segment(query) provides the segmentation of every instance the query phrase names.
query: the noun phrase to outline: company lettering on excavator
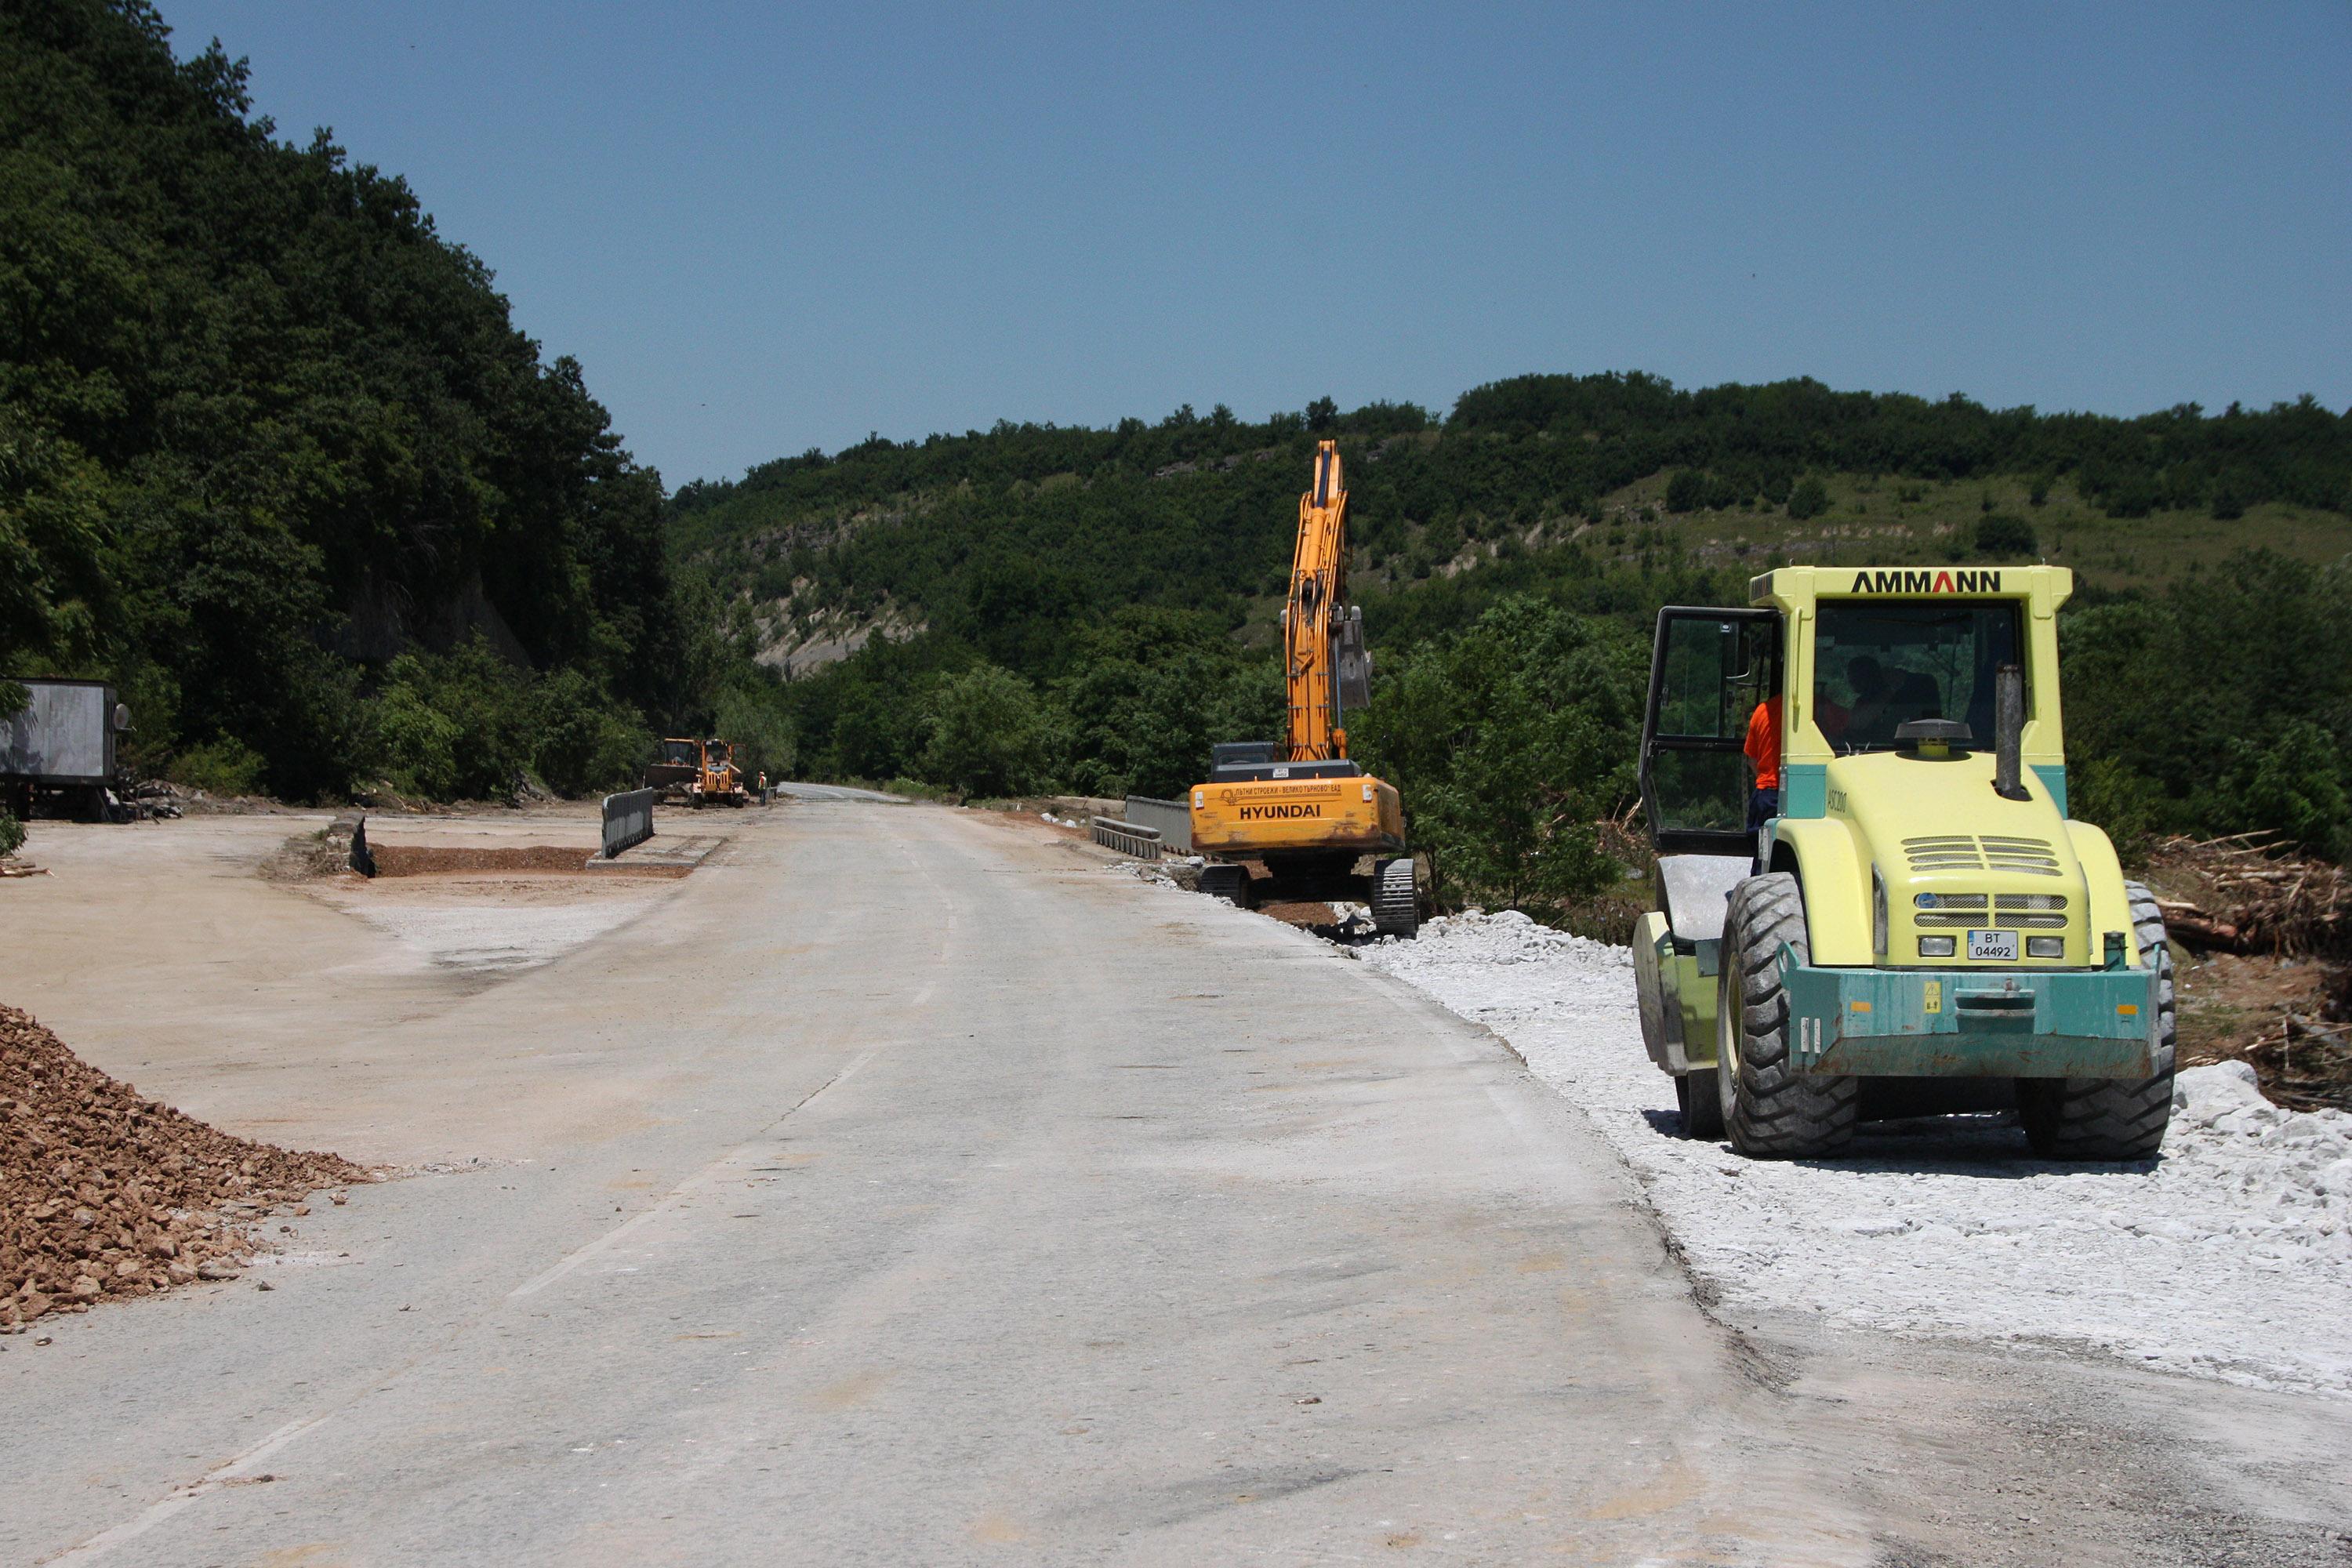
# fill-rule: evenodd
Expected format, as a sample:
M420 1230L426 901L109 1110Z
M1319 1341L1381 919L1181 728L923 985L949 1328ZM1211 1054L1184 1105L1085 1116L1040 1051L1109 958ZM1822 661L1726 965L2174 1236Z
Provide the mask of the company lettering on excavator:
M1318 443L1312 488L1300 498L1298 531L1283 624L1287 705L1284 736L1276 742L1222 743L1213 748L1211 777L1190 791L1192 848L1212 858L1202 876L1202 890L1243 905L1296 900L1369 902L1381 931L1409 935L1418 929L1418 900L1397 791L1349 760L1345 716L1369 700L1371 668L1360 611L1348 604L1347 494L1337 442Z

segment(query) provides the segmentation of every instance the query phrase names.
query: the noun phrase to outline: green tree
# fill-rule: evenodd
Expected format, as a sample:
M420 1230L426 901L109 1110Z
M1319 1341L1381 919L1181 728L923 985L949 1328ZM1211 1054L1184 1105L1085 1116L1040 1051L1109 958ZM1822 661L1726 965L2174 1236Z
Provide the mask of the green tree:
M1417 650L1384 685L1356 730L1358 755L1401 789L1413 838L1431 851L1442 896L1482 899L1555 915L1570 900L1595 893L1615 880L1616 868L1601 848L1595 824L1621 813L1633 799L1643 649L1637 638L1617 623L1583 617L1525 597L1494 605L1465 634Z
M954 788L968 796L992 797L1026 794L1043 787L1049 739L1048 716L1029 684L1013 672L990 664L942 680L931 696L928 712L928 734L921 759L922 777Z
M782 691L768 680L747 673L747 677L720 689L714 714L715 732L732 742L738 763L754 781L763 772L772 783L793 777L797 757L793 725Z
M1818 476L1807 475L1797 483L1790 493L1787 503L1788 513L1792 520L1807 521L1823 514L1830 509L1830 500L1827 488Z
M601 694L583 672L568 667L541 677L531 695L532 759L541 778L553 790L570 796L597 793L630 786L649 753L651 738L642 719Z
M0 664L106 677L136 700L135 765L170 766L174 747L215 768L233 744L260 757L268 788L298 798L337 795L373 766L366 689L400 654L446 655L458 627L491 626L505 658L530 670L574 669L623 701L672 713L694 705L692 642L670 578L659 477L632 463L571 360L542 361L477 258L442 237L402 179L349 161L323 134L298 146L251 112L244 68L215 46L177 61L158 13L130 0L0 5ZM464 791L530 752L527 715L486 747L467 742L451 761Z

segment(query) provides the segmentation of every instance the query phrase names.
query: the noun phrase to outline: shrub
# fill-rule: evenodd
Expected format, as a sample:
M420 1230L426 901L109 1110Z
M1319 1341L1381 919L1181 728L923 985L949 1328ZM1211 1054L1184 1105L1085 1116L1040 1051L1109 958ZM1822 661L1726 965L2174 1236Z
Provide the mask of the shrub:
M1028 682L1001 667L983 665L942 682L934 691L928 713L928 737L923 755L923 773L971 796L1002 796L1026 793L1043 785L1048 731L1045 715Z
M772 783L790 776L796 762L796 745L791 721L783 707L781 691L738 686L730 686L721 692L715 706L714 732L732 743L738 766L754 780L763 771Z
M533 760L541 779L558 793L576 796L629 784L647 751L651 738L638 716L605 700L585 675L574 668L564 668L541 679L533 694L536 715ZM722 724L719 734L730 734Z
M1673 513L1687 513L1697 510L1706 501L1707 487L1706 478L1696 470L1681 469L1675 472L1669 479L1664 503L1667 510Z
M223 795L249 795L262 793L265 760L252 749L232 736L224 738L181 752L169 767L166 776L182 786Z
M419 685L408 679L398 679L382 694L374 709L377 732L391 784L399 794L428 799L451 799L457 792L457 749L461 737L458 726L436 709ZM408 675L400 667L415 662L405 658L394 663L395 672Z
M2036 535L2032 524L2022 517L2007 513L1997 513L1982 517L1975 526L1973 543L1977 553L1987 557L2008 558L2034 556L2037 550Z
M2246 821L2279 833L2320 854L2340 858L2352 845L2352 806L2339 754L2326 730L2299 717L2288 722L2267 747L2240 744L2226 773L2227 784Z
M14 816L4 809L0 809L0 858L15 854L24 842L26 827Z
M1830 500L1826 487L1818 477L1809 475L1797 483L1789 495L1787 503L1788 512L1791 520L1805 521L1822 515L1829 510Z

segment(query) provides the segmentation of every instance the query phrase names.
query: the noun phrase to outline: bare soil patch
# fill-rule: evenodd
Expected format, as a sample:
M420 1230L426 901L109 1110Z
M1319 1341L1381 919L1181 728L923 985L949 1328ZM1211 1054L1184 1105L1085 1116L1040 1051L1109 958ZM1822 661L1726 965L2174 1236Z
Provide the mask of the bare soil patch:
M230 1277L263 1244L236 1222L320 1190L372 1179L366 1170L334 1154L290 1151L230 1135L154 1100L84 1062L27 1013L0 1005L0 1326L14 1328L55 1310L80 1310L102 1300L148 1295L201 1279Z
M379 879L438 874L497 872L551 873L597 877L616 876L679 877L691 868L683 865L641 864L623 860L591 870L586 862L600 852L596 847L524 846L508 847L450 847L395 845L377 842L371 845Z

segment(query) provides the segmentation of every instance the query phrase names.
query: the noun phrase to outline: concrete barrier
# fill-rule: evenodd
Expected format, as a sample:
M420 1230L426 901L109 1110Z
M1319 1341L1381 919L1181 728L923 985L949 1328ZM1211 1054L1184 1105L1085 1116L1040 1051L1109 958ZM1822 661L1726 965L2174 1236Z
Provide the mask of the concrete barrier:
M1163 847L1157 830L1136 824L1097 817L1091 822L1092 837L1096 842L1139 859L1155 860L1160 858Z
M1189 854L1192 848L1189 806L1185 802L1163 800L1129 795L1126 800L1125 821L1156 830L1163 848Z
M617 857L622 852L654 837L653 810L659 790L642 789L607 795L603 800L603 855L607 858Z

